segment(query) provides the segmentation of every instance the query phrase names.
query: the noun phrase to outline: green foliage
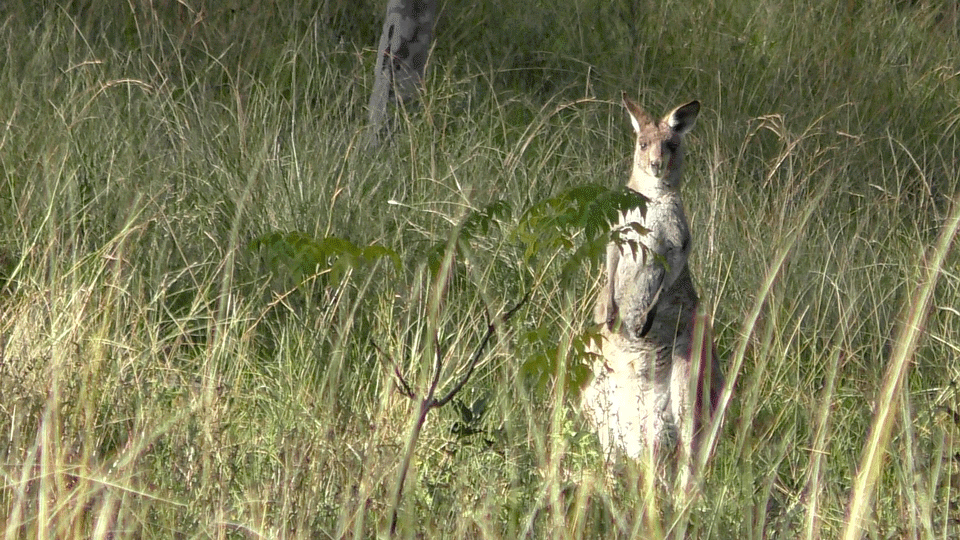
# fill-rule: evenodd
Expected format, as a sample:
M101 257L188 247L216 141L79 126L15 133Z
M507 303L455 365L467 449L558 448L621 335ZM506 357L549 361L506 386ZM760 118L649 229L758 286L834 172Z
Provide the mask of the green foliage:
M611 230L621 214L639 208L643 214L646 200L641 194L624 187L610 188L595 184L585 184L567 189L533 204L524 210L515 223L511 223L512 209L507 201L499 200L466 215L450 240L436 244L428 251L427 260L434 280L438 277L450 249L455 250L453 275L463 281L463 267L455 261L468 260L476 261L475 251L497 233L501 237L499 249L507 253L516 253L524 268L552 268L552 272L544 274L522 287L548 288L547 281L561 288L570 288L574 282L583 282L584 269L595 265L601 258L609 241L622 241L622 230ZM519 373L535 395L544 396L558 383L568 394L577 395L590 376L590 368L599 338L595 328L578 336L569 343L560 340L554 324L544 324L522 332L515 343L521 360ZM640 234L647 233L639 224L633 223L625 227ZM646 248L631 240L631 248L637 250ZM500 283L498 290L511 290Z
M432 276L436 277L440 271L449 250L453 249L453 255L456 261L472 256L473 250L471 246L482 245L497 233L502 233L505 225L509 225L512 213L512 209L510 203L504 200L496 200L479 209L468 212L450 234L449 238L442 238L427 249L426 258Z
M542 326L527 331L520 335L517 344L517 350L524 359L520 365L519 374L531 388L533 395L546 396L559 384L566 394L577 396L592 376L591 366L596 357L596 346L600 339L598 330L594 328L587 330L572 340L572 348L568 349L566 343L559 342L553 328Z
M561 265L561 280L567 282L580 274L585 265L600 259L610 241L623 241L616 230L611 237L611 230L621 214L638 207L643 215L646 201L644 196L626 187L613 189L595 184L585 184L570 188L534 204L523 213L514 236L524 246L523 260L532 266L542 265L560 250L572 253ZM629 226L641 234L647 232L635 223Z
M316 277L322 277L329 286L338 288L351 273L368 269L381 259L385 259L392 263L397 272L401 269L401 261L399 255L389 248L376 244L363 247L357 246L345 239L332 236L317 239L305 233L296 231L284 233L274 231L260 236L249 243L248 248L258 255L267 271L282 274L291 285L296 286Z
M483 421L486 414L489 410L489 398L485 396L481 396L474 399L469 406L459 398L455 398L452 402L460 420L451 425L451 432L459 438L480 434L486 431L483 425Z

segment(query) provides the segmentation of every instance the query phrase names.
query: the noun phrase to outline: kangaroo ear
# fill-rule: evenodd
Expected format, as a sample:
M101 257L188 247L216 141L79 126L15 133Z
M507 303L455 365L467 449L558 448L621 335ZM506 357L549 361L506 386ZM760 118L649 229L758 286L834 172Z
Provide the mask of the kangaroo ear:
M663 122L669 126L673 131L683 136L693 128L700 110L700 102L694 100L673 110L664 118Z
M635 132L639 133L642 127L653 122L652 118L637 104L628 97L625 91L622 94L623 105L629 113L632 125Z

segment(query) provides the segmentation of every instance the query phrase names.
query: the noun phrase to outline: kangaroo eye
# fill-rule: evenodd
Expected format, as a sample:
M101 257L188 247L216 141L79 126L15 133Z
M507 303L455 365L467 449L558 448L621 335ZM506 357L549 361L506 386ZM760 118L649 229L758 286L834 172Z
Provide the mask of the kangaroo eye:
M648 149L649 143L645 142L640 142L639 145L640 150L644 151Z

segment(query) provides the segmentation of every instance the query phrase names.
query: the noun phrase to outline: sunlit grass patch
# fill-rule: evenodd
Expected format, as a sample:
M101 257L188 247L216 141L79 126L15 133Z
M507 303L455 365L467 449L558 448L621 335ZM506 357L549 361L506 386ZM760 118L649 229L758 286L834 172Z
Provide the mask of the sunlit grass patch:
M0 532L4 538L372 537L387 534L396 510L399 537L458 538L842 537L950 537L958 534L960 257L947 235L957 207L958 46L950 10L932 4L714 3L694 10L671 1L638 11L623 1L532 8L499 2L446 7L424 98L396 114L392 145L370 154L361 145L376 31L353 21L358 11L379 17L380 3L220 6L106 7L78 1L59 8L6 7L0 28L7 59L0 67ZM706 106L689 144L684 191L694 237L692 270L713 322L731 389L714 454L689 500L654 486L639 468L613 481L577 406L599 266L592 250L602 239L603 211L625 181L631 145L628 121L615 99L622 88L653 106L696 97ZM394 501L402 459L439 354L442 391L462 379L490 323L530 294L522 309L497 327L456 399L429 412L415 441L400 503ZM499 17L529 25L528 34L475 21ZM871 451L877 456L875 477L862 476ZM862 516L864 532L851 528L851 513ZM405 397L399 373L416 399Z

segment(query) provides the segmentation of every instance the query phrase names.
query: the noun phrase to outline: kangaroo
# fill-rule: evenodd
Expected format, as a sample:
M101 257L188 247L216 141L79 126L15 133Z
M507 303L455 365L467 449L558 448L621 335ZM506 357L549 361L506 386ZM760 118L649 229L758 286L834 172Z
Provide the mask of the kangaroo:
M679 451L687 463L699 452L701 428L708 422L717 405L723 380L706 315L698 313L699 300L688 267L691 239L679 190L684 153L683 138L694 126L701 106L697 100L677 107L657 122L623 93L623 100L637 138L632 169L627 187L648 198L645 210L634 209L622 214L607 247L605 268L606 280L595 305L594 322L602 326L599 359L593 367L594 376L582 392L583 406L588 419L596 428L608 461L612 463L618 450L635 461L652 454L656 459Z

